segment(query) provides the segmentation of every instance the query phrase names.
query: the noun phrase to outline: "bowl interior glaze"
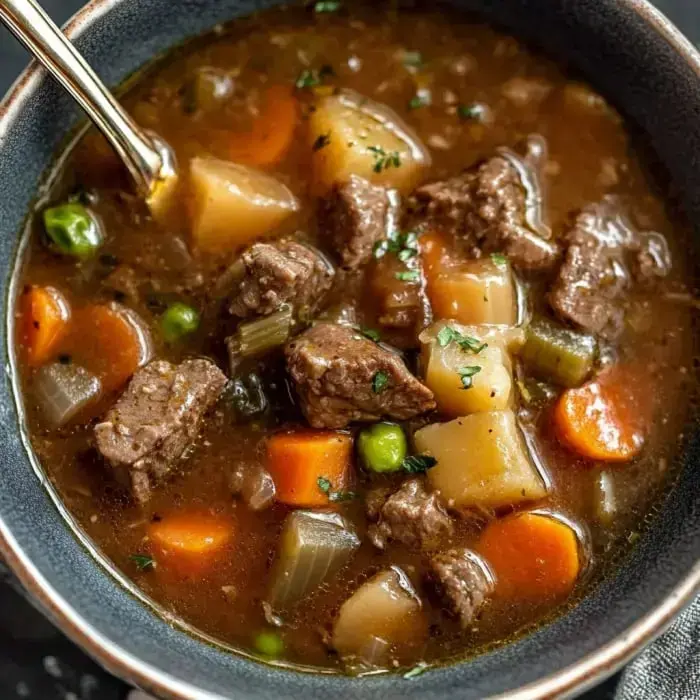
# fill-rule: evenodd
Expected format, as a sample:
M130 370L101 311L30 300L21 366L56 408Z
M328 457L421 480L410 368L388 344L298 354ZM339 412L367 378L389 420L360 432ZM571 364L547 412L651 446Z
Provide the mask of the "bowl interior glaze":
M151 613L98 564L78 540L35 473L20 437L8 354L0 398L0 452L4 469L0 494L0 543L12 566L58 624L112 671L173 698L326 699L330 697L391 700L395 698L483 698L551 679L507 697L549 697L554 693L571 693L613 671L630 654L630 646L649 639L690 596L700 581L700 474L696 467L700 450L700 433L690 425L682 459L684 468L678 484L664 504L658 518L621 569L568 614L514 644L456 666L432 671L410 681L390 676L355 679L290 672L260 665L194 639ZM628 116L641 127L668 173L697 232L700 226L700 56L646 4L637 0L467 0L450 4L477 12L574 66ZM77 46L108 84L115 85L155 56L222 21L274 4L274 0L148 0L97 0L72 23ZM56 151L79 117L71 102L44 73L34 72L15 87L14 95L0 106L0 276L7 318L11 275L22 225ZM8 329L2 327L3 347L7 347Z

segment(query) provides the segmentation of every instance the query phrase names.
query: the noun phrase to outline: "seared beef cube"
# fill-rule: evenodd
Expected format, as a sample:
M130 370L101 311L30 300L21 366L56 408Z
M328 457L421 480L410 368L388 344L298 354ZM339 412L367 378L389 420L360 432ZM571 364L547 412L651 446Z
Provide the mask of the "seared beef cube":
M322 254L308 246L292 241L279 241L271 243L256 243L243 252L241 259L243 273L235 284L235 290L230 306L230 313L243 318L258 315L267 315L276 311L285 303L291 304L297 312L309 316L317 310L331 286L334 274L332 267Z
M459 619L463 629L467 629L473 622L483 605L492 594L494 589L494 580L484 561L476 553L466 549L454 549L439 553L429 559L429 575L453 612Z
M454 178L420 187L414 194L417 216L437 228L451 233L463 241L468 252L475 257L485 253L501 252L506 254L516 268L527 270L541 270L549 268L558 256L558 247L546 238L550 232L540 224L541 204L539 196L531 194L532 184L524 181L523 173L529 166L516 155L504 149L501 155L496 156Z
M385 416L397 419L406 419L434 409L435 403L432 392L412 375L399 356L368 339L352 328L335 324L319 323L288 343L286 350L287 368L296 385L304 413L310 425L316 428L343 428L353 421L375 421Z
M176 366L166 361L156 360L136 372L125 392L100 423L94 427L97 449L119 474L127 476L135 499L142 504L150 499L153 486L170 472L179 461L184 458L197 436L203 415L217 402L226 382L226 376L211 362L204 359L191 359Z
M587 331L614 338L621 332L624 319L626 296L636 278L645 282L665 276L670 268L670 256L664 239L658 234L642 234L636 231L622 213L618 199L609 197L599 203L590 205L580 213L566 238L567 248L565 258L549 297L550 304L560 317Z
M386 497L386 491L379 491L367 499L367 512L370 519L378 521L369 527L368 534L373 544L380 549L384 549L388 541L392 540L401 542L411 547L434 548L445 542L453 533L453 522L440 502L437 493L428 493L421 479L412 479L405 482L398 491Z
M377 186L358 176L352 175L347 182L337 184L325 199L321 202L319 214L319 223L322 234L330 243L343 267L347 269L355 269L367 263L371 257L375 243L386 237L389 228L396 225L398 200L392 201L392 192L383 187Z

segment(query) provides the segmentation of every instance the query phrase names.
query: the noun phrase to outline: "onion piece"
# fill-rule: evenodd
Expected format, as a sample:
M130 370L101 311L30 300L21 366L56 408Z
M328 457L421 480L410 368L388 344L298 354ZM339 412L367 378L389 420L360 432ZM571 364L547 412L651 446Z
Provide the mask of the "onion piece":
M278 555L273 569L269 600L275 608L287 606L306 596L336 573L354 554L361 544L359 538L348 521L338 514L306 511L296 511L287 517L281 534Z
M33 388L37 401L50 425L55 428L59 428L65 425L101 394L101 384L98 378L80 366L55 363L42 367L35 375Z
M413 643L425 633L425 619L421 613L421 602L408 578L400 568L393 566L381 572L365 583L341 606L333 631L333 646L346 661L370 663L374 666L386 663L386 654L391 646ZM373 639L385 641L385 645L378 643L369 643Z

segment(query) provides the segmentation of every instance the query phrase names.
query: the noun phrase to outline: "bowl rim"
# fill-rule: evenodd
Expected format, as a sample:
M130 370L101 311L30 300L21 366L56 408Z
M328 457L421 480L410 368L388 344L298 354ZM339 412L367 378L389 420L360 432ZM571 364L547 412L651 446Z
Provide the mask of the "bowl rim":
M6 523L0 517L0 554L39 607L62 632L113 675L168 700L224 700L221 696L201 689L190 683L177 679L168 672L138 658L96 630L88 619L77 613L42 574L22 550ZM592 687L620 669L647 645L668 629L676 618L700 592L700 560L677 585L659 606L638 620L616 638L573 664L511 692L492 696L492 700L541 700L558 697L572 697ZM647 0L615 0L642 18L688 65L700 79L700 53L668 17ZM11 124L20 116L24 105L46 74L38 62L32 61L12 85L0 103L0 149ZM62 27L69 40L74 40L91 29L91 25L125 0L91 0Z

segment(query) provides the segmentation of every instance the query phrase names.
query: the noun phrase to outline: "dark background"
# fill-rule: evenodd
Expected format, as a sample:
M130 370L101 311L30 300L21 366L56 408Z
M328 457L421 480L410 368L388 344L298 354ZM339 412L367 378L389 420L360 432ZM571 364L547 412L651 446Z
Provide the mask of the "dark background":
M68 641L25 600L19 588L0 563L0 700L28 699L33 700L124 700L128 692L127 687L104 672ZM26 53L4 29L0 28L0 95L4 94L28 60ZM696 0L656 0L655 4L670 16L696 44L700 43L700 3ZM43 0L43 5L57 22L63 23L83 4L82 0ZM617 679L613 678L595 690L585 695L582 700L611 700Z

